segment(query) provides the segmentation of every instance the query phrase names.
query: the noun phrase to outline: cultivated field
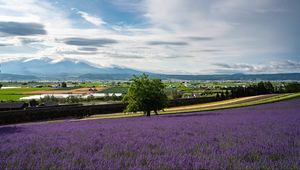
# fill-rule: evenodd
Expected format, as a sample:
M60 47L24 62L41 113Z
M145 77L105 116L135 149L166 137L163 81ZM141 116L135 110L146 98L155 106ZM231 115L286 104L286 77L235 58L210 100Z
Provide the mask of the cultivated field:
M65 89L57 90L39 90L27 92L22 93L28 95L32 95L49 94L86 94L90 93L89 89L91 88L74 88L76 89L64 90ZM96 87L98 88L93 88L96 89L97 91L101 91L107 88L103 87Z
M50 88L13 88L11 89L0 89L0 101L4 101L11 100L15 101L20 99L22 97L26 97L31 95L27 94L26 93L37 91L46 90L50 90Z
M0 89L0 101L10 101L8 100L17 101L22 97L26 97L34 95L49 94L87 94L91 91L88 90L91 88L64 88L60 89L50 88L32 88L22 87L22 88L2 89ZM102 86L94 88L99 92L104 90L108 88L104 87L100 87Z
M76 121L71 121L56 123L28 124L0 127L0 169L300 169L300 98L262 105L232 109L202 112L166 115L161 116L98 120Z

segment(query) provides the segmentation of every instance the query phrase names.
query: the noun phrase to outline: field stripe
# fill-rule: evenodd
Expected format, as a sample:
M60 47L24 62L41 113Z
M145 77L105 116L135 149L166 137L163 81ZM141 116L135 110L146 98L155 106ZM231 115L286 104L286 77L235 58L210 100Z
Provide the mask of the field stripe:
M165 109L165 111L177 111L182 110L195 109L207 107L212 107L216 106L232 104L236 104L242 102L246 102L260 99L267 98L277 95L279 94L271 94L269 95L262 95L254 96L244 97L232 99L225 100L221 101L206 103L192 105L184 106L174 107Z
M222 105L213 107L195 108L194 109L178 110L166 112L160 112L160 114L171 114L182 113L195 112L208 111L225 109L229 109L243 107L255 105L270 103L286 100L294 98L300 97L300 93L293 93L289 94L283 94L272 96L265 98L260 99L246 102L237 104Z

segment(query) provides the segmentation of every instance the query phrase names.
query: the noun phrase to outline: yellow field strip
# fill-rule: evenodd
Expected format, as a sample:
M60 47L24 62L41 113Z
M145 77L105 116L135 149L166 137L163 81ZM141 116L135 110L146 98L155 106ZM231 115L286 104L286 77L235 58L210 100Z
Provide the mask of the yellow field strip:
M245 100L260 98L264 96L270 96L268 95L261 95L257 96L243 97L239 98L231 99L220 101L205 103L192 105L184 106L173 107L165 109L166 112L170 111L174 111L190 109L200 108L207 107L217 106L221 105L234 103L238 102L247 101Z
M243 107L261 104L271 103L294 98L299 97L300 97L300 93L293 93L289 94L282 94L270 96L262 98L255 100L245 102L241 103L232 104L224 105L217 105L213 107L192 108L191 109L177 110L165 112L161 112L160 114L173 114L178 113L195 112L208 111L217 110L234 108Z

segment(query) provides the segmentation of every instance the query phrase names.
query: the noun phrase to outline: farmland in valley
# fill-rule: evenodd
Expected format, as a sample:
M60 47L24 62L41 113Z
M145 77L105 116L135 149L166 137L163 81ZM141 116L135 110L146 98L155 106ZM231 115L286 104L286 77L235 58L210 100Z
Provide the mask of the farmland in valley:
M9 86L16 85L16 87L14 88L6 88L0 89L0 101L17 101L21 98L30 96L34 95L51 94L88 94L91 87L99 92L106 89L111 87L101 86L102 85L95 87L93 86L92 85L98 85L100 84L95 82L95 83L84 84L80 84L80 85L74 87L60 88L48 87L51 86L47 83L40 83L37 85L41 87L30 87L34 85L34 84L23 85L20 83L7 83L5 84ZM87 86L88 85L90 85L92 86Z
M57 123L29 124L4 126L0 126L0 156L0 169L131 169L298 169L300 165L299 159L300 155L300 98L262 105L232 109L212 111L157 116L148 118L144 117L98 120L76 121L69 121Z
M25 94L27 93L36 91L45 90L50 90L50 88L13 88L9 89L0 89L0 101L3 100L1 101L14 100L12 101L18 100L22 97L26 97L31 95L29 94Z
M66 89L52 90L54 89L48 90L39 90L27 92L23 92L23 94L29 95L30 93L30 95L47 94L85 94L89 93L89 89L91 88L74 88L72 89ZM98 87L94 89L98 90L96 91L101 91L107 88L102 87Z
M67 87L62 88L60 85L63 82L0 82L4 86L0 90L0 101L17 101L21 98L35 95L50 94L89 94L89 88L96 89L95 93L126 93L130 85L130 81L91 81L81 82L71 81L67 83ZM183 98L206 97L211 97L216 96L217 93L226 93L226 89L230 94L230 88L234 88L240 86L246 87L259 83L256 81L209 81L211 82L203 81L164 81L165 87L166 85L165 91L169 99ZM274 81L272 83L277 94L278 93L283 93L279 91L282 87L286 87L289 82L284 81L280 82ZM18 87L16 88L8 88L10 87Z

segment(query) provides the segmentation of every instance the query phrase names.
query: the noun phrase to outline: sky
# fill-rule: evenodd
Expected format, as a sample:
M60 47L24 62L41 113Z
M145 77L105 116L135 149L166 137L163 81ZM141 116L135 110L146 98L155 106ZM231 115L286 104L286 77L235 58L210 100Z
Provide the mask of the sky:
M21 60L51 58L55 63L66 59L72 59L76 61L86 61L100 67L112 67L117 66L158 73L177 74L220 74L243 73L253 74L262 73L277 73L300 72L300 0L294 0L156 0L39 0L0 0L0 63L12 60Z

